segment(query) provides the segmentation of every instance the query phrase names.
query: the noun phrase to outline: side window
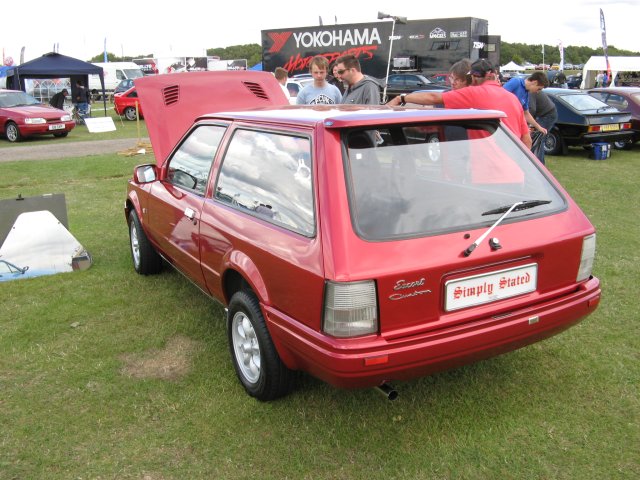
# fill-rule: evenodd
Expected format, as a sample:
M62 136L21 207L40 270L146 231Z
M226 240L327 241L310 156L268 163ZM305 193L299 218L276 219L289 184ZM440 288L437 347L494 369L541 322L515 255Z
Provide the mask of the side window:
M129 94L128 97L131 98L136 98L138 97L137 90L135 90Z
M234 135L223 160L216 186L215 199L241 210L307 236L312 236L315 231L311 153L311 143L308 138L285 134L247 130L237 130Z
M297 97L299 91L299 87L297 84L293 83L288 83L287 86L287 88L291 97Z
M116 76L117 80L122 80L126 78L122 70L116 70Z
M179 187L191 190L200 195L204 195L209 176L211 166L220 142L225 131L225 127L208 125L196 128L181 145L169 162L167 180L171 183Z

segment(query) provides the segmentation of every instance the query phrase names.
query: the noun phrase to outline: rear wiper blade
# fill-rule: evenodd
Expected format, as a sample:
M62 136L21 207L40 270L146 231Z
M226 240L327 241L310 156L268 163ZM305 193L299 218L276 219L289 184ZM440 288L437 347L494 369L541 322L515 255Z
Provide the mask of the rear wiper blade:
M551 200L528 200L524 201L521 201L514 204L504 206L494 209L486 211L482 213L483 216L504 213L510 210L513 211L518 211L527 209L542 205L551 203Z
M475 249L491 232L496 227L513 211L523 210L552 202L549 200L523 200L516 203L484 212L482 215L489 215L503 213L503 215L494 222L489 229L488 229L476 240L463 251L463 256L468 257Z

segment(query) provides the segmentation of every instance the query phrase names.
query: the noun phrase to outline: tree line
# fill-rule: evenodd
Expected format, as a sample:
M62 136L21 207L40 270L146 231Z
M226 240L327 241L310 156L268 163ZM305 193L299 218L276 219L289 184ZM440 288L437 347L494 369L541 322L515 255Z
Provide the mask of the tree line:
M512 61L520 65L527 61L537 65L543 63L542 44L533 45L518 43L510 43L502 41L500 49L500 66ZM258 44L247 44L218 48L210 48L206 50L207 56L219 56L222 60L247 59L248 66L252 66L262 61L262 47ZM583 64L592 56L603 55L602 48L597 49L581 46L565 46L564 51L564 63ZM544 45L544 64L560 63L560 53L558 45ZM618 49L614 46L608 46L608 56L640 56L640 52ZM120 57L108 52L107 56L108 62L119 61L130 61L134 58L154 58L153 54ZM92 58L88 62L102 62L105 54L101 53Z

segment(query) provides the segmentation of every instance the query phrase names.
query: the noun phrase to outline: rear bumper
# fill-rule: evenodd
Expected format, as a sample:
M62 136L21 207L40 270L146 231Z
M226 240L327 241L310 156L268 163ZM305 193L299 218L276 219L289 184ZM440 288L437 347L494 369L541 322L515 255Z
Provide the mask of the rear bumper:
M608 132L601 132L581 135L583 136L575 138L564 136L563 138L568 145L590 145L594 143L611 143L615 141L625 141L630 140L633 136L633 130L624 130L626 131Z
M381 335L352 339L336 339L304 327L294 320L267 306L263 306L270 332L282 359L289 368L304 370L332 385L344 388L359 388L379 385L386 381L411 379L470 363L519 348L552 336L577 323L596 309L601 295L599 280L593 277L569 295L540 304L515 311L506 316L487 318L454 327L402 338L386 339Z

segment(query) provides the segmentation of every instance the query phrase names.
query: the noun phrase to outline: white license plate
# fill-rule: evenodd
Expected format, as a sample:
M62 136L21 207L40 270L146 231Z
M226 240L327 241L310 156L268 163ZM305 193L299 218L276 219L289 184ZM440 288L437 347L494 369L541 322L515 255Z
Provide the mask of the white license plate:
M523 266L452 280L445 283L445 311L451 311L472 306L484 304L535 291L537 287L537 264L529 264Z
M63 124L50 124L48 127L49 130L61 130L65 128L65 125Z
M605 125L602 125L601 127L601 131L616 131L620 130L620 128L619 124L609 124Z

